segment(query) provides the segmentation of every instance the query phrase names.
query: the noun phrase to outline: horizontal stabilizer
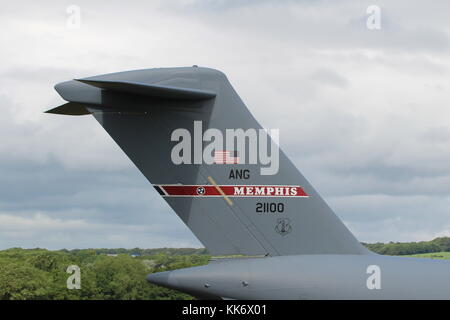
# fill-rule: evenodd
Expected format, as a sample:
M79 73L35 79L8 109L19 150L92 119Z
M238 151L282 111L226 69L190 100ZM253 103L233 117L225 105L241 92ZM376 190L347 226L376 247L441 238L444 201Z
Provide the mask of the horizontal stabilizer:
M70 102L68 103L67 103L47 111L45 112L48 113L58 114L67 115L84 115L92 113L90 112L81 104Z
M144 95L161 98L191 100L204 100L214 98L216 93L208 91L188 88L184 88L141 83L136 82L122 81L99 80L81 79L74 79L77 81L96 87L110 91L114 91L128 93Z

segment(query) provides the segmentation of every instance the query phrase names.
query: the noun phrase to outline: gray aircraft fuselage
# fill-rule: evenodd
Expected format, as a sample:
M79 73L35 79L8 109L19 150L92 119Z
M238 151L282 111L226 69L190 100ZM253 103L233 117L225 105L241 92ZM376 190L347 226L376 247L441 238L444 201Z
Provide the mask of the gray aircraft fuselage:
M450 261L405 257L395 257L372 254L370 255L302 255L254 258L228 259L203 266L164 272L148 275L147 280L152 283L179 290L199 297L212 299L217 298L253 300L282 299L290 300L305 299L450 299Z

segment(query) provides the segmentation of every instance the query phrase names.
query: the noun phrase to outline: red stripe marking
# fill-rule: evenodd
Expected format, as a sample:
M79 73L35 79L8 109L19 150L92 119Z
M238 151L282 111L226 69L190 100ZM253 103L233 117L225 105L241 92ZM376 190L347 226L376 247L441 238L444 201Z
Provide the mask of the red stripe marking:
M264 185L266 186L250 185L220 185L221 190L229 197L308 197L308 194L299 186L272 186ZM158 185L170 196L194 196L198 197L213 196L222 196L215 187L211 185L206 185L202 186L198 185Z

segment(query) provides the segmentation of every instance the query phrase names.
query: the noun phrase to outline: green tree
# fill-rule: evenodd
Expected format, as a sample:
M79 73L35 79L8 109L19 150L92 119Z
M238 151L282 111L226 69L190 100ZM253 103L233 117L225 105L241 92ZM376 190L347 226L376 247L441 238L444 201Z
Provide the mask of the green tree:
M50 279L47 273L32 266L14 262L6 262L2 261L0 264L0 299L5 300L21 300L42 299L49 298L48 285Z

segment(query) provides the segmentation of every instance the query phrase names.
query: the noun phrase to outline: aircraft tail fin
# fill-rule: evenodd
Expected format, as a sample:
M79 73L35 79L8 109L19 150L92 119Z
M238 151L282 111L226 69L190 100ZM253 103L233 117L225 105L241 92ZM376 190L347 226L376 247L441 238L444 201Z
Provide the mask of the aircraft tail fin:
M206 68L191 67L183 68L150 69L109 74L57 84L56 89L68 103L48 112L72 115L91 113L152 184L157 191L213 255L281 255L304 254L364 254L369 253L354 237L297 169L254 118L233 88L224 74L216 70Z

